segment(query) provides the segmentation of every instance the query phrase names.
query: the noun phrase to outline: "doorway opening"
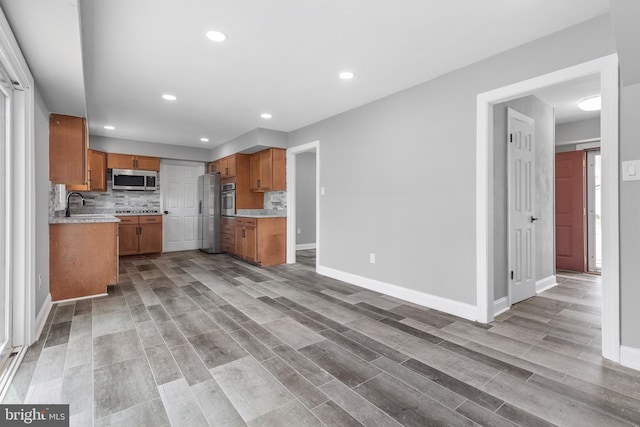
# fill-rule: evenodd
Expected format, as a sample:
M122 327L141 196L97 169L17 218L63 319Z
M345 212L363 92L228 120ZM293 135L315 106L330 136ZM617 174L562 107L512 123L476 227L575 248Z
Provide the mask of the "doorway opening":
M481 94L477 98L477 125L476 184L477 196L476 221L477 237L476 241L477 291L478 320L483 323L490 323L494 317L494 260L496 256L494 245L494 210L493 105L529 95L542 88L597 74L600 80L602 95L602 107L600 119L601 132L602 194L601 200L602 246L602 278L603 296L602 319L602 347L603 357L620 362L619 271L618 166L618 56L614 54Z
M316 272L320 261L320 189L319 185L320 157L319 140L287 149L287 207L288 211L287 230L287 263L296 263L299 257L302 264L313 265Z

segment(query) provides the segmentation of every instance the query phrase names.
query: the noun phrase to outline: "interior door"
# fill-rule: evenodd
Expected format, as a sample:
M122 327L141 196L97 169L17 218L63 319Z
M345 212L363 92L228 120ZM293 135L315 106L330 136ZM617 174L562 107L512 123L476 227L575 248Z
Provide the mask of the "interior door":
M537 220L535 210L535 121L513 109L508 108L508 152L509 188L508 194L509 220L509 293L511 304L535 296L536 292L535 281L535 221Z
M555 175L556 197L555 203L556 215L556 269L586 272L586 231L585 227L586 217L585 192L585 156L583 151L570 151L572 152L556 153Z
M161 163L159 180L161 195L163 202L163 208L165 212L163 228L163 252L198 249L198 177L204 174L204 165L177 165Z

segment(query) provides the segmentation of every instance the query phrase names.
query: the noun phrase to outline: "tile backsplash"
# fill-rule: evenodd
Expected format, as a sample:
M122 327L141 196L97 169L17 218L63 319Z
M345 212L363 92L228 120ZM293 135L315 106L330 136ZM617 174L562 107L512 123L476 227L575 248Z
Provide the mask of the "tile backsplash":
M121 191L112 189L112 172L109 170L107 178L107 192L79 192L83 195L85 203L83 207L81 199L77 197L72 197L70 204L74 213L83 214L113 214L117 210L129 209L134 210L160 210L160 190L150 191ZM61 208L64 209L64 204L66 200ZM159 183L162 180L158 179Z
M287 191L277 191L275 192L264 192L264 210L287 210Z

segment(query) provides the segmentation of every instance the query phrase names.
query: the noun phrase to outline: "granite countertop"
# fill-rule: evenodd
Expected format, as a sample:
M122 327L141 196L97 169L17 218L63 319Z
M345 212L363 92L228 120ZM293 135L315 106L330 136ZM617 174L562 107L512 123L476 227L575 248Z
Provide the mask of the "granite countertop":
M279 210L257 209L239 209L235 217L260 218L271 218L286 217L287 215L286 210Z
M73 215L70 217L61 216L57 216L49 217L49 224L72 224L95 223L117 223L121 221L114 216L110 215L98 214L80 214L78 215Z
M157 212L153 213L117 213L111 214L118 217L131 216L160 216L164 214L160 212Z

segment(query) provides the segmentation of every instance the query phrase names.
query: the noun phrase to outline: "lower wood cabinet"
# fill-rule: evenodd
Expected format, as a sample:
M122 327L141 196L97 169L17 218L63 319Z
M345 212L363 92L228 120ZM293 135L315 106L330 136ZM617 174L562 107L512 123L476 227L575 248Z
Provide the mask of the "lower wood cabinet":
M221 221L221 250L224 252L235 254L236 249L235 246L236 241L235 232L235 218L231 217L223 217Z
M235 255L249 262L264 266L283 264L286 260L286 217L264 218L235 217Z
M120 256L160 253L162 252L162 216L158 215L150 215L148 216L120 216L119 231L119 244Z
M107 285L118 283L118 224L114 222L104 223L86 223L50 224L49 229L50 238L49 242L50 246L49 256L50 260L50 290L53 301L103 294L107 292Z

